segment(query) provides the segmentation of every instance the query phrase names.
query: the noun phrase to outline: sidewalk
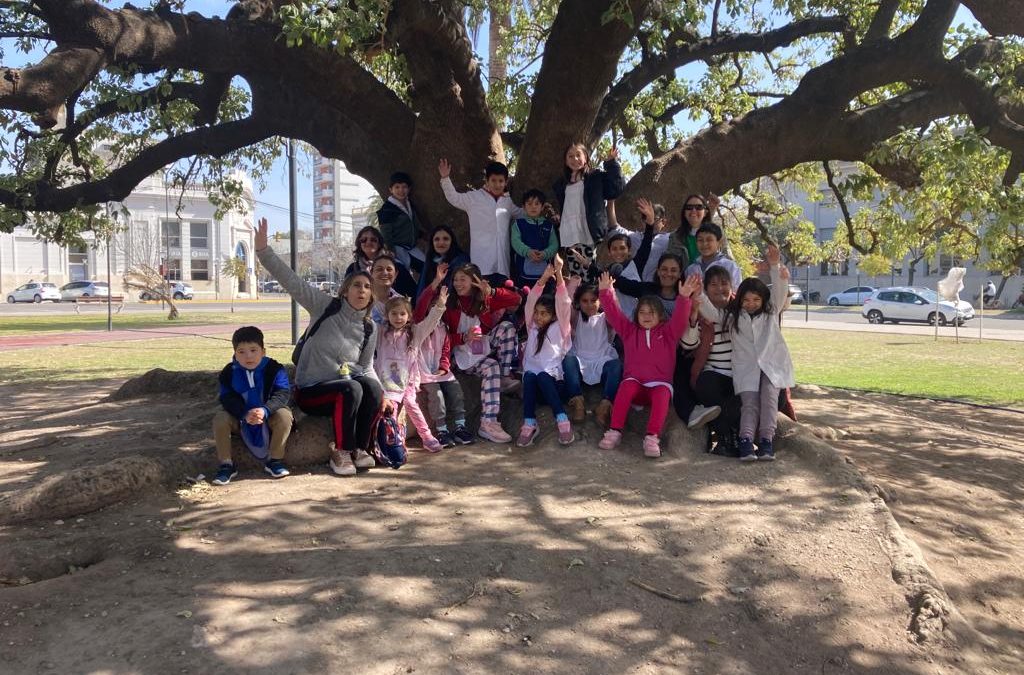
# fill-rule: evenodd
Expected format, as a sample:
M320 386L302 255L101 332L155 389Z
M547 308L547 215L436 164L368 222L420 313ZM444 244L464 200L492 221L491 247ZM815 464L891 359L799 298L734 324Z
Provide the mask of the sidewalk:
M798 319L787 313L783 321L783 328L872 333L879 334L897 334L935 337L935 326L922 324L885 324L879 325L838 321L818 320L804 321L802 316ZM987 320L982 327L981 335L982 341L1024 341L1024 329L1007 329ZM979 341L979 325L976 319L959 328L959 340ZM953 326L939 326L938 336L943 339L954 339L958 334Z
M232 324L208 324L162 328L124 329L109 331L80 331L34 335L0 336L0 351L8 351L40 347L75 345L124 341L128 341L183 337L198 335L231 335L239 326ZM271 322L260 326L265 331L278 330L287 330L291 327L291 322Z

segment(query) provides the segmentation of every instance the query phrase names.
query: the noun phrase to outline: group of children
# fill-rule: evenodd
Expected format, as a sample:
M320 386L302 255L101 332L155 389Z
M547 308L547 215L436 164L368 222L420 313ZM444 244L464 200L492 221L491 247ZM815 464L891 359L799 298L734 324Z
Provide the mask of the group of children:
M701 324L731 339L731 374L741 405L739 456L743 460L774 458L772 444L779 393L794 384L792 365L778 324L783 302L773 301L768 287L755 277L740 281L738 266L722 250L723 231L708 218L706 201L695 194L685 201L683 226L671 234L660 232L658 207L642 199L637 204L647 226L642 234L601 223L593 204L596 198L614 199L622 181L613 155L602 170L591 170L581 145L567 148L565 178L554 187L563 209L557 226L546 212L545 195L538 190L526 191L522 209L505 192L508 170L496 161L487 166L484 188L459 193L451 182L448 161L438 163L442 189L449 202L469 215L471 239L468 258L450 228L441 225L430 234L427 254L411 250L408 228L416 232L415 213L409 201L411 179L397 173L380 219L385 234L368 249L357 241L357 259L375 251L392 270L411 263L420 276L412 299L389 287L389 297L374 311L376 348L373 365L384 391L385 411L404 410L427 452L475 441L466 424L463 392L455 371L480 377L481 418L477 435L496 444L514 441L498 421L502 394L521 387L524 419L514 442L529 447L538 436L536 406L542 402L553 410L559 442L566 446L575 440L573 425L586 419L582 385L601 385L603 397L593 412L598 423L607 429L598 446L606 450L618 446L631 406L649 406L651 412L642 446L647 457L661 456L660 435L673 398L673 377L680 346L692 346ZM283 448L292 423L287 407L287 378L281 365L266 356L259 330L248 326L233 335L235 357L220 375L222 411L214 421L220 469L214 483L225 484L234 476L228 434L238 432L272 477L284 477ZM723 304L706 296L708 279L725 276L736 293ZM770 246L767 261L775 288L788 289L788 273L780 264L778 250ZM604 269L594 259L593 248L605 240L610 262ZM428 403L429 422L417 402L422 391ZM657 265L648 271L648 258L660 249ZM715 411L702 410L701 421L710 421ZM404 249L400 257L385 251Z

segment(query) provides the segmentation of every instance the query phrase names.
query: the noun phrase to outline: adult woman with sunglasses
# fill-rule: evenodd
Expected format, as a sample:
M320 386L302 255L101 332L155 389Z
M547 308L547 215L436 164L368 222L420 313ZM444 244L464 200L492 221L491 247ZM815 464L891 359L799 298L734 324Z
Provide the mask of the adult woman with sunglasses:
M374 262L381 253L387 250L381 232L373 226L366 226L359 231L356 237L356 244L353 254L353 261L345 271L345 276L361 271L371 275ZM395 276L393 288L400 294L411 298L415 296L417 284L408 269L396 259L395 264Z
M684 269L692 263L701 258L696 245L696 234L701 225L712 222L712 214L717 210L719 203L718 197L712 194L706 200L703 196L696 194L691 194L684 201L681 216L681 225L670 234L665 253L671 253L683 259L685 263ZM728 244L723 241L723 252Z

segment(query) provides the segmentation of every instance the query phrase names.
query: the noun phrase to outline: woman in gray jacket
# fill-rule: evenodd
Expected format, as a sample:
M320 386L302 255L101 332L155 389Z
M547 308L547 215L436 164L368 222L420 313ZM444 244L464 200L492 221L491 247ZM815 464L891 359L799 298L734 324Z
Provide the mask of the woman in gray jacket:
M352 476L360 468L371 468L375 462L367 451L370 445L372 426L378 411L392 405L383 399L381 384L373 366L378 330L370 316L373 298L370 276L364 272L357 272L346 277L335 298L311 287L267 246L267 220L260 219L255 240L256 254L265 268L299 304L309 312L311 327L320 320L319 328L305 339L295 370L296 403L306 414L332 417L335 440L330 443L330 467L337 475Z

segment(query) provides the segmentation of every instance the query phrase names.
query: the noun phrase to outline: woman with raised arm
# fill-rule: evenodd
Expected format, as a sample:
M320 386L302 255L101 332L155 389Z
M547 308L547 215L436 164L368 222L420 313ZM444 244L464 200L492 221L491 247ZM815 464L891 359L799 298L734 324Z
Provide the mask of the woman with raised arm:
M330 467L337 475L354 476L358 468L370 468L376 463L367 451L370 446L373 423L379 410L389 409L393 404L383 399L382 389L373 362L378 330L370 315L373 297L370 276L362 270L347 275L335 298L311 287L267 246L267 219L259 220L255 241L257 257L267 270L310 316L310 325L296 360L295 380L297 387L295 398L300 409L310 415L332 417L334 441L330 443Z

